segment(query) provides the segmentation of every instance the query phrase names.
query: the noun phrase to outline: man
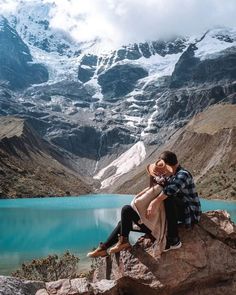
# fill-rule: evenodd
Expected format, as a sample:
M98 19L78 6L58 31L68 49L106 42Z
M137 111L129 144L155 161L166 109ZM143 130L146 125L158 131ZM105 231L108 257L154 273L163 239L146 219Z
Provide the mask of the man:
M157 162L152 164L148 165L147 169L150 175L154 177L154 178L161 173L167 177L166 183L158 183L163 185L163 190L149 205L147 212L147 216L155 215L155 208L164 200L167 222L167 242L165 251L181 248L182 244L179 237L178 230L178 222L184 223L186 227L192 227L194 224L199 222L201 213L201 207L199 198L195 186L193 178L190 172L180 166L175 153L168 151L164 151L160 156Z

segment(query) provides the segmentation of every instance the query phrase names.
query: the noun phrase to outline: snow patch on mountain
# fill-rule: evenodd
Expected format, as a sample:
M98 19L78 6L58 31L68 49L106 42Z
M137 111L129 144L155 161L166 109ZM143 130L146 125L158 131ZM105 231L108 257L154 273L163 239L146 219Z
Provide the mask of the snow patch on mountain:
M101 87L98 82L97 77L97 76L94 77L83 85L88 85L94 89L95 93L92 97L93 98L98 99L100 103L101 102L102 102L104 97L103 96Z
M142 121L142 117L140 116L132 116L124 115L124 121L126 122L127 126L131 127L135 127L135 124L140 124Z
M110 169L115 168L116 168L116 173L101 181L101 189L105 188L113 184L119 177L133 169L133 168L137 166L144 160L146 155L146 151L144 143L140 141L135 144L128 150L110 164L98 172L94 177L94 179L96 179L101 180L106 172Z
M78 62L79 64L80 57L68 57L64 55L62 56L56 52L47 52L34 46L29 46L30 51L34 62L36 63L40 63L46 66L48 70L49 74L49 79L48 83L55 83L59 81L66 80L78 80L77 75L78 77Z
M176 54L168 54L164 56L162 56L158 54L153 55L148 58L142 57L136 61L137 64L145 68L149 72L149 76L155 75L155 79L156 78L164 76L171 75L174 69L175 65L182 53L183 52Z
M210 31L206 33L205 37L199 42L196 45L198 49L195 52L195 57L197 57L201 59L202 60L214 58L222 51L233 46L236 46L236 29L234 28L222 28L220 29L215 29Z

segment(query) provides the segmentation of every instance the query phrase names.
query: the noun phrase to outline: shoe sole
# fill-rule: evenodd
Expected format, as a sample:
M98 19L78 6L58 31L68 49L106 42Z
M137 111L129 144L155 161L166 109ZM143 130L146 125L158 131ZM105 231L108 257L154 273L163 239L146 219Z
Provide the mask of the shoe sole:
M176 246L170 246L170 248L168 249L163 250L163 252L167 252L171 250L176 250L182 247L182 243L181 242Z
M93 256L93 255L89 253L88 252L87 257L92 258L105 257L109 256L109 254L108 253L104 254L98 255Z

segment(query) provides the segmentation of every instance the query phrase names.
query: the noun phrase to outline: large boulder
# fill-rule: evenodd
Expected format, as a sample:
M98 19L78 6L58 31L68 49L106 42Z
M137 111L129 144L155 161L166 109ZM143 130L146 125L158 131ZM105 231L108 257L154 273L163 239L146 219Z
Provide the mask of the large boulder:
M92 295L94 294L115 295L119 294L119 288L117 282L112 280L107 280L105 279L98 282L94 283L89 282L88 279L84 278L76 278L78 279L73 279L71 280L67 279L63 279L53 282L46 283L46 288L38 290L36 294L37 295L54 295L52 294L58 295L56 294L65 295Z
M98 281L105 278L115 280L119 283L119 287L123 290L124 294L146 295L151 294L165 295L178 294L188 295L192 294L205 295L214 293L217 294L235 294L236 290L236 227L231 221L227 212L223 211L212 211L202 215L201 223L195 226L193 230L180 229L180 235L183 246L178 250L162 253L160 258L155 255L155 246L147 246L143 243L137 243L131 252L123 252L119 255L112 255L111 258L101 259L100 263L94 275L94 281Z

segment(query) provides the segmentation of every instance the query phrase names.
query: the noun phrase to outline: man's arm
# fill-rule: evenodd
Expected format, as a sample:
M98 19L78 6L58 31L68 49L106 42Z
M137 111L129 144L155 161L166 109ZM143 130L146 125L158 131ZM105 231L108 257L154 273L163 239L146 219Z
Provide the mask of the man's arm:
M146 216L146 218L148 218L155 214L157 209L162 201L163 201L168 197L170 197L176 195L179 191L185 187L188 176L185 172L179 172L175 177L174 179L169 181L165 187L164 187L162 192L152 201L150 203L147 209Z
M168 182L167 181L167 185L163 188L163 192L166 194L164 195L171 196L169 197L177 195L177 193L181 191L186 185L186 183L188 178L188 174L186 172L182 171L181 171L177 173L175 177Z

